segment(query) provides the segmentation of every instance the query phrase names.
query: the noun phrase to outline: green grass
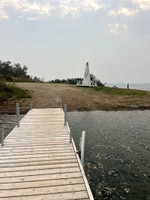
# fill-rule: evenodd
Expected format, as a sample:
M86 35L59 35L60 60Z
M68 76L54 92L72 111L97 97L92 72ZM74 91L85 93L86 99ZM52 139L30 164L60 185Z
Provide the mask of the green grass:
M31 96L28 90L24 90L15 86L8 85L3 82L0 82L0 102L1 104L9 99L14 99L12 100L18 99L31 98Z
M146 91L131 89L130 89L114 88L102 86L98 86L100 87L94 87L93 89L97 91L101 91L108 94L115 95L130 95L143 96L147 96L148 94L148 92Z

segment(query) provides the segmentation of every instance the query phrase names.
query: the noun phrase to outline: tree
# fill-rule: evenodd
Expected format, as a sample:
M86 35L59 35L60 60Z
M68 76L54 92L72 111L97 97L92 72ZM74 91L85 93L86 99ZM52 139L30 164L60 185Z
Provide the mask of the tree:
M24 64L23 68L20 63L15 63L17 64L12 65L10 61L4 62L0 61L0 74L5 77L7 76L18 77L23 77L27 75L27 71L28 69Z
M91 74L90 75L91 82L92 81L97 83L97 86L104 86L104 84L98 79L97 79L95 75Z
M103 84L98 78L97 82L97 86L105 86L105 84Z
M92 74L90 74L90 79L91 81L95 81L96 80L96 76Z
M23 73L25 77L27 75L27 71L28 69L26 65L24 65L23 68Z

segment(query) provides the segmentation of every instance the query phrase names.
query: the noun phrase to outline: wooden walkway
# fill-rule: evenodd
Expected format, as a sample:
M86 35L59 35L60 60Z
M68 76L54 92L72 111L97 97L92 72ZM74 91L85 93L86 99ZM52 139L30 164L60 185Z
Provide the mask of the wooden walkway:
M15 127L5 141L5 146L0 147L0 200L59 200L74 199L78 200L81 199L88 200L86 199L94 200L91 192L78 156L76 150L73 140L70 144L69 142L69 133L66 125L64 127L64 113L59 109L34 109L29 111L21 121L20 123L20 127Z

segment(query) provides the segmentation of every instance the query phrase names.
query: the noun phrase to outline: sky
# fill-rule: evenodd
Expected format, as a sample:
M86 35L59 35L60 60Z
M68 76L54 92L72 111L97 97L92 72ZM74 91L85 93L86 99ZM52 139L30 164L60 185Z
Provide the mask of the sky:
M19 63L28 67L28 74L42 78L46 81L52 80L57 78L62 79L79 77L83 77L86 62L89 62L90 72L98 78L104 83L129 83L150 83L150 0L0 0L0 60L5 61L10 61L13 63Z

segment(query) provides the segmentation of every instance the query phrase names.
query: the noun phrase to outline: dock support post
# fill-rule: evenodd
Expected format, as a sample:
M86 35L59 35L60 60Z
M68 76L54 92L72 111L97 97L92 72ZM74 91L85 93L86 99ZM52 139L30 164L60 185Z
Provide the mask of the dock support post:
M84 166L84 158L85 144L85 131L82 131L82 137L80 142L81 144L81 161L83 168Z
M32 100L30 104L30 108L32 111Z
M4 146L4 128L2 128L1 139L1 146Z
M16 108L17 122L17 127L20 127L20 112L19 103L16 103Z
M66 127L67 117L67 104L65 104L64 107L64 124Z

